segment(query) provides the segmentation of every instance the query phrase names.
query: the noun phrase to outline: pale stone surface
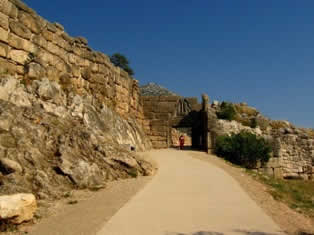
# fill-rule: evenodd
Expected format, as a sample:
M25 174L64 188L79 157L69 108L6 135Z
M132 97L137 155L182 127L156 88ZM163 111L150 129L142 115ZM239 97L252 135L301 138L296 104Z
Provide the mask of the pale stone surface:
M0 159L0 164L2 173L7 174L18 172L16 173L22 173L23 170L20 164L15 161L11 160L7 158L4 158Z
M72 163L69 161L65 159L63 159L60 168L64 174L69 175L71 178L79 188L86 188L90 187L94 185L99 185L103 184L103 178L99 168L98 167L95 163L90 165L86 162L81 160L77 162Z
M19 14L19 21L30 29L33 33L37 34L40 33L41 27L45 26L44 25L40 25L40 23L44 23L42 20L41 22L39 16L36 20L32 15L26 13L22 11L20 11Z
M2 219L6 219L15 224L19 224L25 221L28 221L32 219L35 212L37 208L36 197L32 194L14 194L16 195L4 196L0 196L0 218Z
M5 57L7 57L9 52L9 46L6 44L0 42L0 56Z
M8 30L9 26L9 17L6 15L0 12L0 27L1 27L6 30Z
M8 41L8 31L4 29L1 27L0 28L0 41L7 43Z
M28 77L32 79L35 79L39 77L43 77L44 76L46 71L45 70L40 64L32 62L28 66Z
M37 51L37 47L31 42L20 37L12 33L10 33L8 38L8 42L10 46L16 49L20 49L25 51L28 52L35 53Z
M10 31L15 34L21 37L29 40L30 39L32 34L31 32L26 26L19 22L18 21L10 20Z
M9 54L10 59L11 59L16 62L20 64L24 65L28 58L29 58L29 54L26 52L22 50L11 50Z

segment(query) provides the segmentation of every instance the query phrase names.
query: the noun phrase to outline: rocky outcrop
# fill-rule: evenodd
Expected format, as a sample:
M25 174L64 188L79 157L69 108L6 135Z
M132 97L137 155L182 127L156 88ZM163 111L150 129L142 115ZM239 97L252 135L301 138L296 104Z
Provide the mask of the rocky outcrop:
M0 194L4 195L25 192L33 193L39 199L58 199L65 191L75 188L91 188L103 185L109 180L132 177L139 175L150 175L154 173L155 169L151 163L132 152L131 148L141 151L151 148L151 144L138 123L132 118L124 119L105 105L97 102L92 95L79 96L73 93L65 93L58 83L44 79L35 81L30 85L26 86L14 78L6 77L0 81L0 91L6 91L1 93L0 106Z
M175 93L155 83L154 83L151 82L146 85L140 86L140 92L142 96L180 96Z
M25 221L28 221L32 219L37 208L37 205L36 200L34 195L30 194L14 194L16 195L4 196L0 196L0 219L8 221L15 224L19 224Z

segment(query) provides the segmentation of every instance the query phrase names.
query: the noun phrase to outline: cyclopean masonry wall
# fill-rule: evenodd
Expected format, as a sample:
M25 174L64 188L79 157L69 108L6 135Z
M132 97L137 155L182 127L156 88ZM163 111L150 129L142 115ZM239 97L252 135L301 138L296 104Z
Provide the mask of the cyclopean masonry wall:
M244 126L240 123L235 121L218 120L214 109L208 106L207 108L207 112L204 112L204 119L207 120L207 126L204 135L207 139L204 143L204 147L207 152L212 152L215 146L216 137L220 135L229 135L232 133L238 133L242 131L245 131L253 133L258 136L261 136L266 139L272 144L273 150L272 156L269 162L264 166L259 166L257 170L268 174L278 178L295 179L310 179L314 180L314 138L309 135L306 131L301 128L297 128L287 122L285 128L272 128L270 127L265 130L261 130L259 127L255 128Z
M82 95L87 94L93 94L94 98L101 103L106 104L124 117L132 115L141 123L143 122L143 112L139 97L139 92L138 81L133 79L124 71L110 63L108 56L102 53L94 51L88 47L87 39L80 37L74 38L68 35L64 30L63 26L57 23L51 23L44 19L22 2L18 0L0 0L0 73L13 75L29 84L31 80L40 79L44 77L58 82L64 90Z
M185 135L185 145L191 147L200 145L200 113L201 105L198 103L196 98L185 98L178 96L142 96L145 120L144 128L152 143L154 148L164 148L173 147L178 145L177 140L181 134Z

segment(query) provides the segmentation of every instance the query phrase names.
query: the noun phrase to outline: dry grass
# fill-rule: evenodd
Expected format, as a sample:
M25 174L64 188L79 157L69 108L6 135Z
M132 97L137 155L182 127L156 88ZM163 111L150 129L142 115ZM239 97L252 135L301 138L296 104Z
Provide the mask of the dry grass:
M274 120L269 123L270 125L273 129L287 128L290 126L284 121Z
M305 131L308 135L309 137L314 138L314 129L308 128L310 129L305 129Z
M314 181L296 180L291 180L275 179L275 178L259 174L249 170L246 171L259 181L265 184L269 187L269 192L275 200L281 201L286 204L291 208L300 213L302 213L314 219Z
M247 114L249 116L256 116L259 112L254 108L248 106L244 106L239 104L234 104L235 110L236 108L237 113L242 114Z
M238 113L235 115L235 116L234 120L240 123L244 126L246 126L251 127L252 123L252 121L250 119L241 117Z

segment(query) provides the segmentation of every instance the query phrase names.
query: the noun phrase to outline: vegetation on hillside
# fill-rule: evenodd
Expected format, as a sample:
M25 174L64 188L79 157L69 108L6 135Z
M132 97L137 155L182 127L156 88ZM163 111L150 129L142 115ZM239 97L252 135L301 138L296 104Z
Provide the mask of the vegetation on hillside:
M218 136L217 139L215 149L217 156L222 157L227 160L235 164L251 169L256 167L258 162L265 163L269 161L271 150L271 146L267 143L265 139L258 137L254 134L243 131L237 134Z
M110 55L110 60L114 65L119 67L123 69L125 71L131 76L135 75L133 70L129 65L129 60L123 55L119 53L114 53L111 57Z
M220 108L220 111L217 111L216 114L219 119L229 120L230 121L235 119L236 111L232 103L223 101Z

